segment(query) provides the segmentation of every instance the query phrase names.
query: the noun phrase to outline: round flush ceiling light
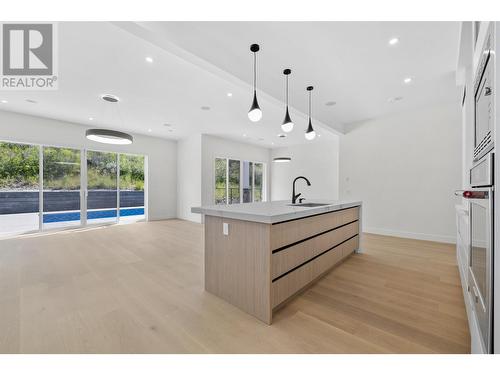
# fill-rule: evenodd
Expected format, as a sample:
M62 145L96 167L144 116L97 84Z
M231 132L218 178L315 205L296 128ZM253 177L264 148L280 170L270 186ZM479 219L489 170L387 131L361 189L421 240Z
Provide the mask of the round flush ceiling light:
M153 58L148 56L148 57L145 58L145 60L149 63L153 63L154 59L153 61Z
M289 162L291 161L291 157L275 157L273 160L273 162L278 163L284 163Z
M116 103L120 101L120 100L117 96L110 94L103 94L102 96L101 94L101 99L103 99L105 101L112 103Z
M110 144L122 145L133 144L133 137L129 134L117 131L105 129L88 129L86 132L86 138L93 141L101 143Z
M391 103L400 101L404 98L401 96L395 96L397 97L392 97L388 99L388 103L389 102Z
M412 82L412 78L410 77L408 77L404 79L404 83L407 84L413 83Z
M393 46L398 44L399 42L399 38L395 37L393 38L391 38L388 43L389 43L389 45Z

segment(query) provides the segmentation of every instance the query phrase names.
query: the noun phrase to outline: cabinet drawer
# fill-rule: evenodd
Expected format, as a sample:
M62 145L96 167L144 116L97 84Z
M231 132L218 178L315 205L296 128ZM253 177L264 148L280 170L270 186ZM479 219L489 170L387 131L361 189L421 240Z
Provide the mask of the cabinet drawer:
M342 247L342 253L343 251L342 257L345 258L350 255L356 250L359 249L359 243L360 237L359 235L355 237L349 240L349 241L353 241L347 246Z
M359 206L347 209L313 216L271 225L271 250L274 250L326 231L340 226L359 219Z
M359 233L359 222L357 221L326 233L317 236L284 249L277 252L273 253L271 263L272 274L271 277L273 279L285 273L310 259L335 246L353 236Z
M348 254L355 250L358 246L358 242L359 236L356 236L329 251L315 259L305 264L299 268L280 278L272 283L271 292L272 307L275 307L306 286L327 271L342 259L344 254Z

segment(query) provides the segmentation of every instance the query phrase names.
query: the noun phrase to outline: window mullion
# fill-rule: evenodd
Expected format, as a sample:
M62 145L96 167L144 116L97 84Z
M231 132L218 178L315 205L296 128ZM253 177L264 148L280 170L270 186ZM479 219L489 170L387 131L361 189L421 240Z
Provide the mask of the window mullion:
M226 204L229 204L229 160L230 159L226 158Z
M39 231L43 231L43 176L43 146L40 145L39 148Z
M116 193L117 202L116 206L117 210L117 222L121 221L120 220L120 153L117 153L116 155L117 161L116 159L117 173L117 182L116 180L117 188L117 195Z

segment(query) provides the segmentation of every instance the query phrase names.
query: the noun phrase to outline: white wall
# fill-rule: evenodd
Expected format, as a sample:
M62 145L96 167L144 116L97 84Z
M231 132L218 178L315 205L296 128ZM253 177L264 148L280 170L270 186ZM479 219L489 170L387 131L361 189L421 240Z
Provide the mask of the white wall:
M251 145L204 134L202 137L202 179L202 205L214 205L214 188L215 184L214 169L214 161L216 157L223 157L258 162L266 163L265 173L266 185L266 196L269 201L270 183L270 158L271 154L270 149Z
M197 134L182 140L178 141L177 150L177 216L182 219L198 222L201 222L201 215L191 213L191 207L201 206L201 195L202 191L201 184L201 179L202 173L201 168L202 154L202 138L201 134Z
M452 193L462 185L461 174L461 116L459 103L450 103L363 122L340 139L340 197L345 199L354 198L363 200L363 229L367 232L440 241L455 242L456 235L454 206L457 202Z
M301 197L308 199L316 199L337 200L339 196L339 138L336 136L326 140L317 139L310 143L288 147L273 149L272 154L272 158L277 157L290 157L293 159L288 163L272 163L271 178L271 200L290 200L292 192L292 182L296 176L305 176L311 182L311 186L307 186L306 181L297 181L297 191L302 193Z
M41 144L98 150L142 154L147 156L148 162L147 180L148 184L148 214L149 220L157 220L176 217L177 165L177 147L176 142L157 138L138 135L134 135L134 144L125 146L107 145L89 141L85 137L86 126L44 118L9 112L0 111L0 140Z

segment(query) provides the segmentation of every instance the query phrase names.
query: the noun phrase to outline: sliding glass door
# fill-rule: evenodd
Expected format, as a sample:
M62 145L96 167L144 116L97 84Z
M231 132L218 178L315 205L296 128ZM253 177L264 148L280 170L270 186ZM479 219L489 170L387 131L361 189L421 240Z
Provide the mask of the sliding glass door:
M39 175L40 165L40 146L4 142L0 142L0 235L8 235L25 232L35 231L40 228L39 206L40 192Z
M0 237L37 231L84 226L88 224L106 224L119 222L132 222L146 219L146 156L58 147L24 144L0 141ZM232 179L240 177L234 173Z
M76 149L52 147L43 147L43 229L50 229L73 226L79 226L81 223L81 205L80 201L81 195L80 191L81 181L81 151Z
M214 191L214 200L215 204L229 204L259 202L265 201L265 166L263 163L240 160L221 158L215 158L214 169L214 178L215 182Z
M87 213L86 220L88 224L105 223L109 223L116 222L118 217L117 209L118 205L117 154L97 151L87 151Z

